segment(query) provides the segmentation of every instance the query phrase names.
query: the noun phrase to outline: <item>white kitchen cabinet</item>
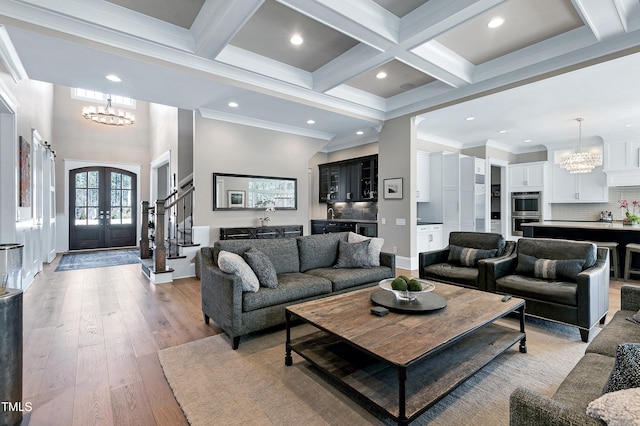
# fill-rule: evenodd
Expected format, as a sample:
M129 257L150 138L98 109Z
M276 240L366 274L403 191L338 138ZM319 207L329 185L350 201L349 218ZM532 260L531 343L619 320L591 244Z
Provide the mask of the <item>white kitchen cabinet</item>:
M640 175L639 171L640 163L640 140L636 139L616 142L604 142L604 171L607 179L606 183L608 187L625 186L636 186L640 185Z
M573 152L575 150L557 150L552 153L553 162L551 166L551 192L550 203L591 203L608 202L608 194L607 179L602 166L596 167L591 173L577 174L572 174L559 165L562 159Z
M544 189L545 162L535 162L531 163L522 163L509 165L509 178L510 188L512 192L531 191L543 191Z
M429 152L421 151L417 151L416 162L417 166L416 175L417 180L416 185L417 190L416 195L416 202L430 202L430 178L429 174L430 166L430 156Z
M439 224L430 224L428 225L418 225L417 232L417 252L419 253L423 252L443 249L445 246L443 242L443 226Z

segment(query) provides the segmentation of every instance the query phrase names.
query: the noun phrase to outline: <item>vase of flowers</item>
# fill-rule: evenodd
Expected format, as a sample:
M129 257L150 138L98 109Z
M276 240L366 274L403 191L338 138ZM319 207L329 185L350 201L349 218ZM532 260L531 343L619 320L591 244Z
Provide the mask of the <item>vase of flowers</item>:
M620 204L620 208L625 210L624 213L625 219L624 217L624 222L629 224L633 226L640 226L640 216L636 215L636 210L640 205L640 201L635 200L631 201L632 209L631 211L629 210L630 206L628 200L624 199L619 200Z

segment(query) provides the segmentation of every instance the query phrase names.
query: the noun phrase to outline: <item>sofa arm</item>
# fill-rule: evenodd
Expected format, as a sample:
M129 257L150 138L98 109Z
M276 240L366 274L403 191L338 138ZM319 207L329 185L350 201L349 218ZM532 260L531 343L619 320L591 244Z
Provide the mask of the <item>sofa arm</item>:
M594 266L579 273L577 277L577 326L589 329L598 321L605 316L608 311L609 305L609 286L610 278L609 253L608 249L599 248L596 262Z
M636 311L640 310L640 286L635 286L626 284L621 287L620 299L621 297L621 310L629 310Z
M241 279L233 274L229 274L222 271L213 263L213 259L208 252L202 249L201 264L201 297L203 314L215 321L217 325L230 335L230 337L235 337L242 326L242 284Z
M485 282L483 283L484 290L492 293L496 292L496 280L507 275L514 273L517 266L517 255L513 253L509 256L505 256L496 258L484 259L478 263L480 277L484 277Z
M380 265L388 267L392 269L393 275L395 278L396 270L396 255L391 253L384 252L380 252Z
M424 268L430 265L441 263L445 263L448 261L449 253L449 247L439 250L424 252L419 253L419 278L426 278L424 271Z
M519 387L514 390L510 396L510 426L567 425L587 425L600 426L605 424L582 411L572 408L546 397L524 388Z

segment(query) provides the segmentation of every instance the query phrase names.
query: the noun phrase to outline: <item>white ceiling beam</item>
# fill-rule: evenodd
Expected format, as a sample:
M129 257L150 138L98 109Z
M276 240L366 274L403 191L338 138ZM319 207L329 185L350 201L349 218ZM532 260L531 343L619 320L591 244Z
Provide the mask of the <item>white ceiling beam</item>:
M188 30L175 25L146 16L120 6L105 1L57 0L15 0L0 2L0 14L76 36L95 40L100 28L145 40L161 45L184 51L193 52L195 47L193 38ZM81 26L70 24L69 20L91 24ZM75 30L82 27L80 32Z
M194 22L190 30L196 43L195 53L200 56L212 59L216 57L224 48L226 44L230 41L262 4L265 0L244 0L240 1L230 0L222 0L218 1L210 0L206 0Z
M313 89L320 92L325 92L338 86L358 75L385 63L392 59L389 55L380 53L380 52L364 44L359 44L320 68L313 73Z
M472 82L473 74L475 67L473 64L454 52L434 40L432 40L419 46L411 51L416 57L404 52L403 56L404 62L454 87L458 87Z
M573 0L577 9L587 24L591 29L597 40L600 41L626 32L626 17L619 14L622 12L616 5L614 0Z

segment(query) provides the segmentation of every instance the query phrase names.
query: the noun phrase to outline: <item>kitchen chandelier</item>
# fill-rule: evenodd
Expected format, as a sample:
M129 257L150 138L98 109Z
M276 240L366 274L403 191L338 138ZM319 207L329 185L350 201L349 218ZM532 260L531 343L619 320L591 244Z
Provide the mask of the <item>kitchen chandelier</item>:
M113 108L111 104L111 97L107 96L107 105L98 107L94 106L85 106L82 110L82 115L85 119L89 119L97 123L103 124L120 126L131 125L135 123L135 115L128 111L124 111L120 109Z
M579 123L579 137L578 142L579 142L577 151L563 158L561 162L560 166L573 174L582 173L590 173L594 168L603 164L603 160L601 155L589 152L583 152L581 147L582 125L583 118L578 118L576 119Z

